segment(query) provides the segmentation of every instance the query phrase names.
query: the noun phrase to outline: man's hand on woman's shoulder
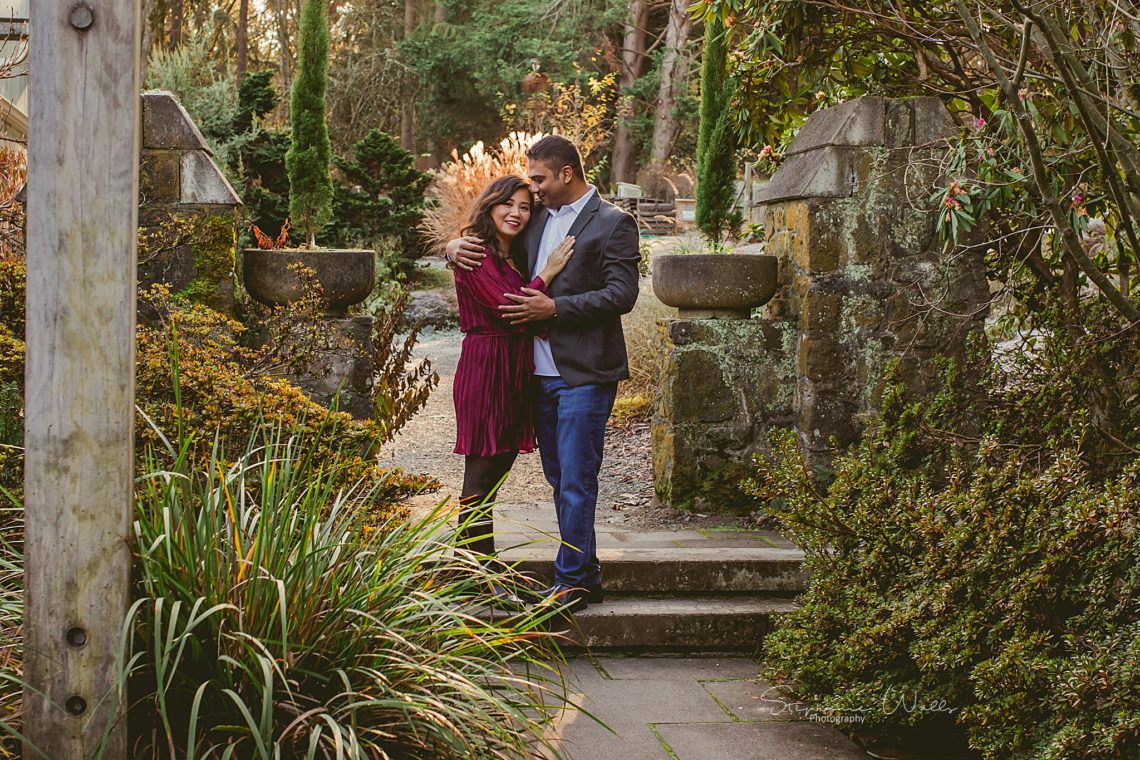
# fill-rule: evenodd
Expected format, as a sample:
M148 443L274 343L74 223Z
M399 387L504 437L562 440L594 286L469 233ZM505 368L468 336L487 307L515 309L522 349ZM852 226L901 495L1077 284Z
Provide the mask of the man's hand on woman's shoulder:
M469 271L482 265L481 259L485 258L483 239L469 235L450 240L445 247L444 257L449 268L457 268Z

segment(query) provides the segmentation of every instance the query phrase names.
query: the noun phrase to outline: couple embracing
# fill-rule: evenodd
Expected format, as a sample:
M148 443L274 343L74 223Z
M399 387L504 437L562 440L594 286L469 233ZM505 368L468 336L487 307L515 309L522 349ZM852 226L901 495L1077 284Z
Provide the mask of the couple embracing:
M460 518L467 548L487 558L495 554L491 508L496 489L520 453L539 449L545 477L551 486L561 541L554 565L554 586L545 592L575 611L602 600L601 566L597 556L594 524L606 424L614 403L617 383L629 376L620 316L632 310L638 294L639 237L633 217L600 198L596 188L586 182L579 152L568 139L548 135L528 150L527 178L509 176L496 179L481 194L461 238L450 241L445 255L455 275L463 344L454 382L457 435L455 452L466 456Z

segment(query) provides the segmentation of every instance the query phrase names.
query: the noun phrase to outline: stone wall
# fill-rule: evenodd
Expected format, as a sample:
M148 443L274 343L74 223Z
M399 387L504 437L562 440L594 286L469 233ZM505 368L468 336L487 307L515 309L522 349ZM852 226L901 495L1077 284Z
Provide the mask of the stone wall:
M846 446L860 435L867 417L877 412L886 369L913 394L927 390L933 378L931 358L936 354L960 355L969 331L981 328L989 291L979 253L945 256L935 228L940 209L931 199L933 189L941 183L940 162L957 127L937 97L896 100L866 97L816 113L804 126L761 199L766 205L766 252L780 258L784 277L778 298L766 316L794 321L798 333L795 402L800 439L812 458L827 462L835 445Z
M835 450L855 441L878 408L887 370L914 394L930 387L934 354L961 355L969 332L982 327L989 291L979 254L944 255L934 227L939 212L932 190L942 180L937 167L957 129L943 105L935 98L896 100L866 97L818 112L808 120L758 200L765 204L765 252L779 257L779 288L773 300L753 319L722 326L678 319L661 326L661 387L654 427L655 480L659 497L672 504L703 509L735 505L742 496L725 493L723 472L751 470L750 455L764 450L770 427L795 427L811 463L828 464Z
M165 283L176 293L227 314L234 312L235 261L237 208L243 204L212 159L211 152L197 127L173 94L162 91L149 91L142 94L143 108L139 186L141 242L139 254L139 287L144 289L157 283Z

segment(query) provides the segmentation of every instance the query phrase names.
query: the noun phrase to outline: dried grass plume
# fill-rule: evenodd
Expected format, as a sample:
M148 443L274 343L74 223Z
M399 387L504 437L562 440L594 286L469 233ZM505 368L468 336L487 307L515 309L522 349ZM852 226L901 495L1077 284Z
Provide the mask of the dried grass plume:
M441 166L428 190L429 206L420 225L428 246L440 254L447 242L459 235L471 212L476 198L489 183L500 176L515 174L525 177L527 164L526 151L545 135L520 132L512 132L499 143L498 147L487 150L481 140L461 156L453 149L452 160Z

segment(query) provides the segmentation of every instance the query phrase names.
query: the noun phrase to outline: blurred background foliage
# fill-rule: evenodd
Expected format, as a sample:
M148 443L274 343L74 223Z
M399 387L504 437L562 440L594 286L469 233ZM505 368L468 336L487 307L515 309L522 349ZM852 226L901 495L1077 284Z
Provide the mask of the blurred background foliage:
M596 144L595 179L605 187L612 181L633 182L647 166L667 172L691 170L696 126L696 69L701 28L695 27L683 0L475 0L348 2L330 2L329 125L334 154L348 158L371 130L378 129L396 138L421 170L438 168L455 150L462 154L478 141L495 145L511 131L560 131ZM234 179L257 186L279 196L278 178L263 170L286 146L279 144L289 105L276 94L287 92L295 72L298 3L282 2L144 0L145 30L143 44L148 56L147 86L173 90L181 99ZM263 229L272 227L280 211L266 201L249 209L254 222ZM596 127L588 134L576 134L571 122L584 109L597 111L588 118Z

